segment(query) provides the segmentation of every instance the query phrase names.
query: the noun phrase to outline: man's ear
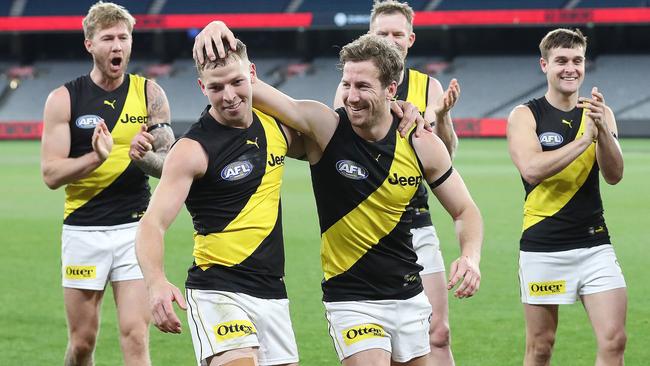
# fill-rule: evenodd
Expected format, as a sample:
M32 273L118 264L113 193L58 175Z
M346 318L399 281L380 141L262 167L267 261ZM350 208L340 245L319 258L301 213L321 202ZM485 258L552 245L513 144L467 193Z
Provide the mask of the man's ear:
M542 57L541 57L539 62L540 64L541 69L546 75L547 71L548 64L547 60Z
M256 82L257 79L256 68L255 64L251 62L249 68L250 72L250 76L251 84Z
M200 88L203 94L203 95L207 96L205 85L200 78L197 78L197 81Z

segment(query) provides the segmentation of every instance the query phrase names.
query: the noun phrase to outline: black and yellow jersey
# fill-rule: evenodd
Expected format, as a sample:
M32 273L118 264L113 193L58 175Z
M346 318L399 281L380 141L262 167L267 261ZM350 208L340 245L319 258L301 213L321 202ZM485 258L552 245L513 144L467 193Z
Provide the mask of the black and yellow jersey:
M422 167L408 138L402 138L397 131L397 120L395 119L386 137L378 142L367 142L354 132L344 108L339 108L337 112L340 118L337 128L320 160L311 167L312 182L318 211L321 234L321 258L324 275L323 285L324 301L340 301L398 299L410 298L423 290L419 273L422 267L415 262L417 258L411 243L411 215L406 214L406 209L422 180Z
M526 194L524 208L524 221L520 247L522 251L549 252L596 246L609 243L610 239L603 215L603 208L599 188L599 170L596 159L596 148L594 143L562 171L536 185L530 185L522 178ZM549 104L544 96L526 103L536 120L536 132L543 151L555 150L573 141L584 133L586 115L584 109L576 108L568 112L561 111Z
M425 111L428 104L429 76L414 69L406 69L403 82L398 86L396 98L400 100L408 101L417 107L420 113L424 116ZM413 215L413 220L412 228L420 228L432 225L428 203L428 192L424 184L421 183L415 196L411 202L408 209Z
M64 224L78 226L111 226L139 221L147 207L150 196L148 177L133 163L128 155L131 141L147 121L146 79L138 75L126 74L122 85L110 92L104 90L94 83L88 74L65 84L70 95L71 107L71 117L69 125L71 138L69 157L78 157L92 151L92 137L95 125L103 119L111 133L113 140L113 148L107 160L87 176L67 185L64 215Z
M205 175L193 182L186 200L186 205L194 223L194 262L188 273L186 288L238 292L261 298L287 298L284 280L284 255L280 197L280 191L286 155L288 147L287 139L279 123L271 117L254 109L252 125L245 129L229 127L217 122L210 114L208 106L200 118L183 137L197 141L206 152L209 160Z

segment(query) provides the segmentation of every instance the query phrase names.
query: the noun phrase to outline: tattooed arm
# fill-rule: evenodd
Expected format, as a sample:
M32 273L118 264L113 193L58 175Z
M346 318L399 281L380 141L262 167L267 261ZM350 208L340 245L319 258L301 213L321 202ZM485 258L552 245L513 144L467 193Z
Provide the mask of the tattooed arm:
M129 154L130 157L139 168L148 175L160 178L164 160L174 140L174 136L170 124L170 110L167 98L163 90L159 85L149 79L146 84L148 119L147 126L142 126L142 130L134 138L131 143Z

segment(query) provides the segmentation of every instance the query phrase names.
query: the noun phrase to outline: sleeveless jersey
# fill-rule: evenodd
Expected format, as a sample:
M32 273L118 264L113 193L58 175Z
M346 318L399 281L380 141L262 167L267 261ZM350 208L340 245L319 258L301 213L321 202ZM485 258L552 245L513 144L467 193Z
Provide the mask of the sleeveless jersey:
M63 224L79 226L111 226L139 221L147 207L150 196L150 189L147 176L131 160L128 155L131 141L147 121L146 79L138 75L126 74L122 85L110 92L103 90L92 81L89 75L82 76L65 84L70 95L71 107L71 117L69 125L71 138L69 157L78 157L92 151L92 135L96 123L103 119L111 133L113 140L113 147L107 160L87 176L67 185Z
M562 171L536 185L530 185L522 178L526 194L524 209L524 221L520 247L522 251L547 252L561 251L595 246L610 243L610 239L603 215L603 208L599 188L599 170L596 159L596 148L594 143ZM549 104L545 97L529 101L526 105L533 113L536 123L536 132L543 151L550 151L560 148L583 135L586 115L584 109L576 108L568 112L561 111Z
M398 87L396 98L402 100L409 102L416 106L422 115L424 115L428 102L429 76L414 69L406 69L408 75ZM420 228L432 225L428 203L428 191L423 183L418 188L417 192L407 209L412 213L413 228Z
M195 231L194 237L193 266L189 269L186 288L238 292L261 298L287 298L284 280L284 255L280 199L280 191L286 155L288 147L286 136L276 120L254 109L252 125L245 129L229 127L219 123L210 115L208 106L197 123L192 126L184 137L198 142L206 152L209 160L205 175L192 183L185 205L192 217Z
M311 167L312 183L318 211L321 234L321 258L324 275L323 285L324 301L343 301L397 299L407 299L423 291L419 271L423 268L415 262L417 258L411 243L411 215L406 214L406 209L422 180L422 170L421 165L408 139L402 138L396 130L398 121L394 120L386 137L378 142L367 142L354 132L344 108L339 108L337 112L340 118L338 126L321 159Z

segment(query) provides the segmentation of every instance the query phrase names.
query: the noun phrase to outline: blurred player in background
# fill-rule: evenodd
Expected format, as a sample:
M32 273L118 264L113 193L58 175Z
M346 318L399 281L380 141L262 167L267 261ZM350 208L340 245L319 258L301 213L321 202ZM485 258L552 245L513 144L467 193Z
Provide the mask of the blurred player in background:
M526 342L525 365L549 365L558 323L558 309L560 304L572 304L579 298L583 304L596 335L598 347L596 365L622 365L626 341L625 324L627 305L626 283L613 248L604 218L599 186L600 174L608 184L617 184L623 177L623 157L617 138L617 124L613 113L605 103L603 94L594 86L589 97L579 97L579 90L584 80L587 40L579 30L557 29L548 33L542 40L539 47L541 52L540 66L547 78L548 88L544 96L517 107L510 114L507 133L511 158L520 172L526 193L523 230L520 245L520 283L526 321Z
M90 73L67 83L51 92L45 104L41 159L42 175L47 186L53 190L66 184L66 194L62 243L62 273L69 338L64 365L91 365L99 327L100 309L106 284L112 283L118 315L121 347L126 365L149 365L148 336L149 315L145 288L135 255L134 242L138 221L146 209L150 195L147 175L160 176L163 160L173 140L168 102L164 92L156 83L126 72L131 51L134 19L125 8L115 4L98 2L90 8L83 22L86 49L93 56L93 67Z

